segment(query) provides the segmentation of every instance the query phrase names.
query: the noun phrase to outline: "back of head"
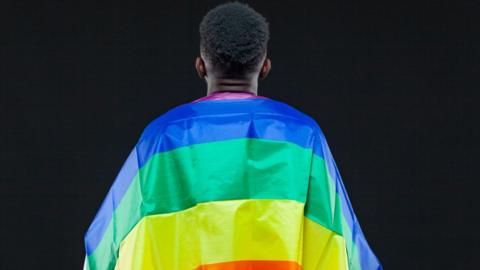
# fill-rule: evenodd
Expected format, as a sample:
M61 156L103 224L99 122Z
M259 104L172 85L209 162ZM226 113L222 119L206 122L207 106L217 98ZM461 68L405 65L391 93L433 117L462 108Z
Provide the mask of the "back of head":
M209 11L204 17L199 27L200 35L200 50L203 58L211 64L214 69L224 74L233 75L243 75L254 72L259 68L262 60L266 56L267 50L267 44L270 36L268 23L264 17L246 4L235 2L230 2L218 6Z

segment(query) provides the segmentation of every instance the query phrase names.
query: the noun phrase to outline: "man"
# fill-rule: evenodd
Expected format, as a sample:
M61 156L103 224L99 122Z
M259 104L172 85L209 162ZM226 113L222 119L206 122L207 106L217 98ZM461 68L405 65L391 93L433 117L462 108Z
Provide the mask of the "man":
M228 270L359 269L381 269L379 262L368 246L353 212L341 179L322 132L314 119L284 103L257 94L257 82L269 73L271 62L267 57L268 24L264 18L247 5L235 2L221 5L208 12L200 25L200 54L195 64L198 75L206 81L208 89L206 96L176 107L156 119L148 125L120 171L96 217L85 235L86 253L85 269L104 269Z

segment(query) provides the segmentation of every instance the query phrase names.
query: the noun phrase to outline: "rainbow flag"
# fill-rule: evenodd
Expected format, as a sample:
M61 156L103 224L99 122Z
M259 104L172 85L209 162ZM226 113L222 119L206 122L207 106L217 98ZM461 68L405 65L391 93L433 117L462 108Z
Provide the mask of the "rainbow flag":
M268 98L247 93L217 92L211 95L173 108L150 123L145 129L118 174L97 214L85 235L86 255L84 269L110 269L217 270L294 270L345 269L358 270L383 269L367 242L356 218L324 135L315 120L285 103Z

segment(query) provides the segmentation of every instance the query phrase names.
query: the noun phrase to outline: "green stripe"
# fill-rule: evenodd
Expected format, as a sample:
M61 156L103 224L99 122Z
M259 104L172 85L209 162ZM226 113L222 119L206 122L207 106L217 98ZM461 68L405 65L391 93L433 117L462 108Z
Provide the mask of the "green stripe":
M346 221L342 215L342 220L343 236L346 242L348 258L349 266L349 270L361 270L360 257L358 253L357 247L352 238L352 233L350 228Z
M322 158L313 154L311 149L305 149L293 143L254 138L243 138L217 142L198 144L179 148L154 155L139 171L118 207L115 211L104 236L96 250L88 257L91 264L90 269L113 269L115 265L120 243L141 218L148 215L166 213L184 210L202 202L238 199L288 199L306 203L305 215L319 224L343 236L346 241L351 269L360 269L356 247L352 240L351 231L342 214L341 202L333 181L328 174L326 164Z
M100 243L92 254L88 257L90 264L90 270L102 269L114 269L120 244L123 239L134 226L142 217L141 204L141 197L142 199L139 177L137 173L128 190L125 194L121 202L113 214L106 231Z
M349 265L349 270L354 270L361 269L357 248L352 238L352 234L351 229L347 223L343 214L340 196L336 191L336 187L334 179L331 178L327 165L323 158L316 155L313 155L310 180L308 192L308 198L305 210L305 215L315 222L343 236L346 242Z

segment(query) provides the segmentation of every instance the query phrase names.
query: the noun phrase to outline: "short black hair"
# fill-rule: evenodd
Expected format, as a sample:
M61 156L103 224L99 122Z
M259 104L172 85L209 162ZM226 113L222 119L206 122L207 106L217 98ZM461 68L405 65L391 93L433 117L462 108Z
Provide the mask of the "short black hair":
M201 51L216 68L218 68L227 74L244 74L253 71L260 63L267 50L267 44L270 36L268 23L264 17L247 4L234 1L222 4L210 10L204 17L199 26L200 38L200 47Z

